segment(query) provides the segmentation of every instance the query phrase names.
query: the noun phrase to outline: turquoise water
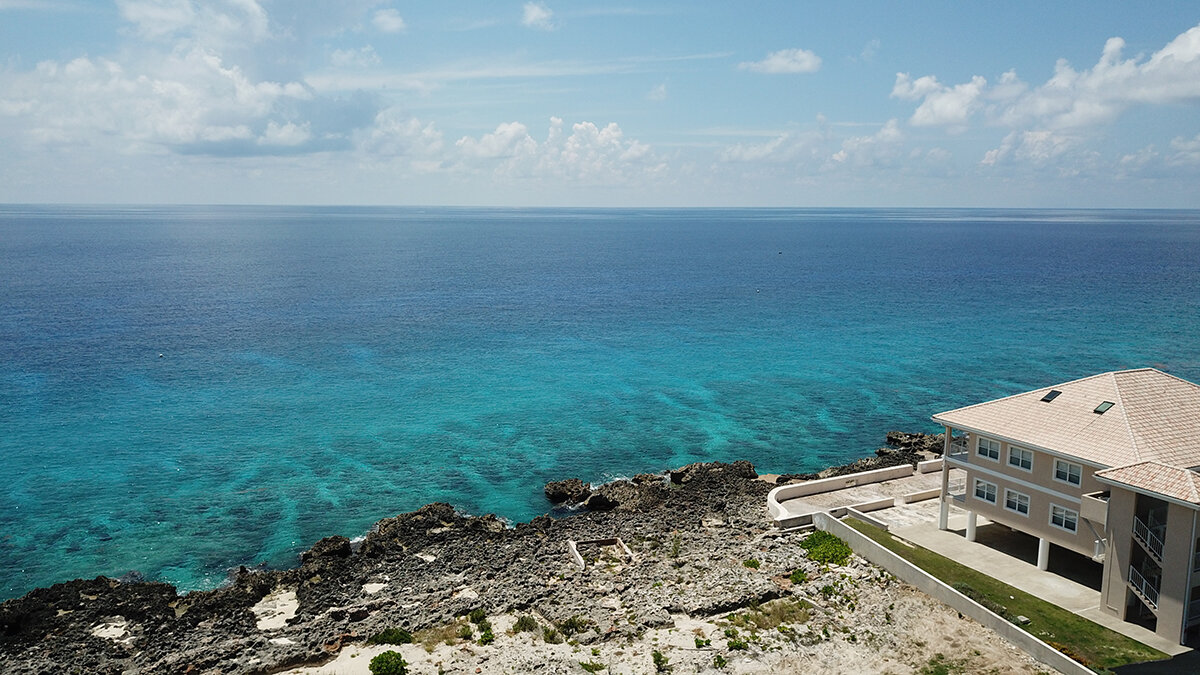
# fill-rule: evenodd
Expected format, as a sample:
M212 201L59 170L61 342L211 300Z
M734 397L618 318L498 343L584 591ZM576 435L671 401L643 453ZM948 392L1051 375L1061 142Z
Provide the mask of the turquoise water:
M314 541L329 534L362 535L375 520L437 500L522 521L546 511L541 485L569 475L595 481L699 461L749 459L764 473L810 470L870 453L889 429L931 430L930 413L1103 370L1151 365L1200 382L1200 211L820 210L539 210L286 208L82 208L0 206L0 449L7 477L0 499L0 598L69 578L135 571L191 589L215 586L237 564L287 566Z

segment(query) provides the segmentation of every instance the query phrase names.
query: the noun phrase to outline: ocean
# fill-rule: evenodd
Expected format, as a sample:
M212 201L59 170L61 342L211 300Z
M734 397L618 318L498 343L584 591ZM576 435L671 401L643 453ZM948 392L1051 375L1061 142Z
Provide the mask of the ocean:
M540 488L549 480L575 476L595 482L702 461L748 459L762 472L805 472L872 453L890 429L937 432L931 413L1111 369L1151 366L1200 382L1200 212L1163 210L545 209L232 207L75 207L0 205L0 454L5 468L0 503L0 599L69 578L137 573L189 589L214 588L238 565L292 566L300 552L327 535L361 536L376 520L438 501L520 522L550 510Z

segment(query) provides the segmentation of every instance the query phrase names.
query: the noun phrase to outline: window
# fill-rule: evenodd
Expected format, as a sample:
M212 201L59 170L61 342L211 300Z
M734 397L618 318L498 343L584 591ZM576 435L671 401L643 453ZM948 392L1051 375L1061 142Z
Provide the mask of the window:
M990 459L994 461L999 461L1000 453L1000 443L994 440L981 437L977 437L977 455Z
M1009 446L1008 463L1010 465L1028 471L1032 471L1033 451L1015 446Z
M1040 399L1043 402L1051 402L1060 395L1062 392L1058 390L1051 390Z
M1010 489L1005 489L1005 508L1023 515L1029 515L1030 496Z
M1103 414L1115 405L1113 402L1105 401L1097 406L1094 410L1094 413L1099 414Z
M1050 523L1055 526L1070 532L1076 532L1077 528L1078 512L1053 504L1051 504L1051 512Z
M1081 465L1056 459L1054 476L1055 480L1077 486L1081 485L1081 479L1082 469Z
M977 478L974 483L974 494L976 498L991 503L996 503L997 497L997 485Z

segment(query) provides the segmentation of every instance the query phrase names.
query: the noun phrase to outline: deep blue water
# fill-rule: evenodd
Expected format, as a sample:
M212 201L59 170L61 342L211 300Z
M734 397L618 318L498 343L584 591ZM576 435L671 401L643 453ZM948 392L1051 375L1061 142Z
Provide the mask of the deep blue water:
M522 521L547 510L540 488L546 480L574 476L595 481L704 460L750 459L763 472L807 471L870 453L889 429L932 430L932 412L1105 370L1152 365L1200 381L1200 211L824 210L530 210L311 208L88 208L0 206L0 453L4 468L0 505L0 598L65 579L135 571L191 589L216 586L236 564L292 565L297 553L327 534L362 535L375 520L437 500Z

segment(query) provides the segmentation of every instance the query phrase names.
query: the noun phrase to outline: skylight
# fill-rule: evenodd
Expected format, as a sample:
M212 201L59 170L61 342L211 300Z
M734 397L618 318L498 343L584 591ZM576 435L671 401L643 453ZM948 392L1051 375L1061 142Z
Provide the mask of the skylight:
M1063 392L1056 390L1051 390L1040 399L1043 402L1051 402Z
M1115 405L1113 402L1105 401L1100 404L1094 409L1094 413L1098 414L1102 414L1106 412Z

